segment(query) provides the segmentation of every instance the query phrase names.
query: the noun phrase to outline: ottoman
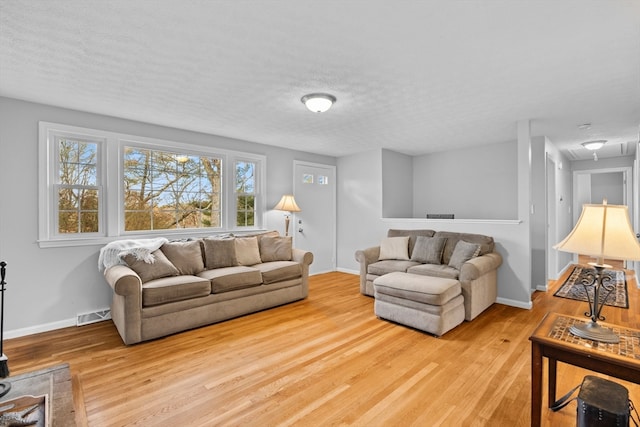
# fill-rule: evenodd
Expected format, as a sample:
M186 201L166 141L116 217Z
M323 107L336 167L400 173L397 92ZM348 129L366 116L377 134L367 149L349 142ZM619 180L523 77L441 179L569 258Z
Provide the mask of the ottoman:
M435 335L440 336L463 322L465 317L464 302L461 292L461 286L458 280L400 272L392 272L376 278L373 283L374 291L374 311L378 317L421 330Z

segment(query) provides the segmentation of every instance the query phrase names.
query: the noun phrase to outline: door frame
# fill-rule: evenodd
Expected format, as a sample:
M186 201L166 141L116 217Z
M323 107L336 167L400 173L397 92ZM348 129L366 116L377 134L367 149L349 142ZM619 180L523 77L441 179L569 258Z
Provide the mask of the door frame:
M331 239L331 265L332 271L335 271L337 267L337 167L333 165L312 162L295 160L293 162L293 193L295 198L297 187L299 183L296 177L296 171L298 166L305 166L329 169L332 170L333 182L329 183L332 194L333 209L330 216L331 222L331 231L330 235ZM294 213L293 219L294 229L296 226L296 218ZM293 243L295 244L297 233L293 233Z
M551 157L549 153L546 153L546 161L545 165L546 169L545 179L546 189L546 250L547 254L546 263L546 278L556 280L559 272L558 261L558 251L553 250L553 245L559 241L557 232L558 220L557 197L557 166L555 160ZM545 288L548 286L545 282Z
M621 172L623 177L623 193L624 203L628 208L631 222L635 218L638 213L635 212L636 198L633 194L632 182L633 178L633 167L625 166L623 167L616 167L596 169L580 170L573 171L573 225L575 225L582 211L582 206L579 204L578 199L575 195L579 194L581 182L580 176L599 174L604 173ZM631 262L625 261L626 268L633 268ZM578 262L578 254L574 254L574 262Z

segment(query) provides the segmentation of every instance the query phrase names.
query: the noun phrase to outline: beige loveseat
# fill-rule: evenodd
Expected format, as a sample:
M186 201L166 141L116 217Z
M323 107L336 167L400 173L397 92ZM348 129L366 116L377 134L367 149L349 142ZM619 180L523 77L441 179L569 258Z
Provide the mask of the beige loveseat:
M372 247L356 251L355 256L360 265L360 292L366 295L374 296L373 280L392 272L399 272L458 280L460 283L464 300L465 320L470 321L495 302L497 297L497 269L502 263L502 257L495 249L495 244L492 237L478 234L449 232L420 229L416 230L403 230L389 229L386 238L397 238L408 237L407 242L408 246L405 253L387 249L381 254L381 246ZM398 239L384 239L382 244L388 244L393 240L397 245ZM456 247L459 241L463 241L455 254ZM417 243L420 250L415 251Z
M111 308L112 319L125 344L132 344L217 322L306 298L308 294L308 271L313 259L312 253L291 247L291 237L280 237L276 231L253 235L215 237L171 242L164 238L154 239L117 241L105 246L100 252L100 266L107 282L114 290Z

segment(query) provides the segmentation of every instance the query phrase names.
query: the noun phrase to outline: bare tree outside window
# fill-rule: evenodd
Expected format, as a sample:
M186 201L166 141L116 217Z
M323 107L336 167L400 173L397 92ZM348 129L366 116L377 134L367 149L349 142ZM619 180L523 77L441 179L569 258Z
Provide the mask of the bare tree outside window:
M124 207L125 231L179 229L221 227L221 175L222 159L205 157L130 147L125 147L124 164Z
M235 164L236 180L236 184L235 188L236 194L236 225L242 227L255 226L255 214L256 208L255 204L256 194L256 163L240 161Z
M99 213L100 203L99 194L98 143L94 142L58 137L57 142L59 165L58 178L56 187L58 208L57 231L62 234L75 233L95 233L99 231Z

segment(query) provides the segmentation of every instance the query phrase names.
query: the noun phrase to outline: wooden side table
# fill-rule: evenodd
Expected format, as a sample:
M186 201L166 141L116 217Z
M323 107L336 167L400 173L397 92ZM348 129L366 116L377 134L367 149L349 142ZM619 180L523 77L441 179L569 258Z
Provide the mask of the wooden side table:
M580 338L571 334L568 329L574 324L585 323L592 321L585 317L577 317L553 313L548 313L535 330L530 338L532 344L531 348L532 378L531 390L532 394L531 405L531 426L539 427L541 423L543 366L543 357L548 357L548 407L556 401L556 383L557 361L580 367L635 383L640 384L640 330L599 322L603 326L610 328L620 337L620 343L614 344L602 343Z

